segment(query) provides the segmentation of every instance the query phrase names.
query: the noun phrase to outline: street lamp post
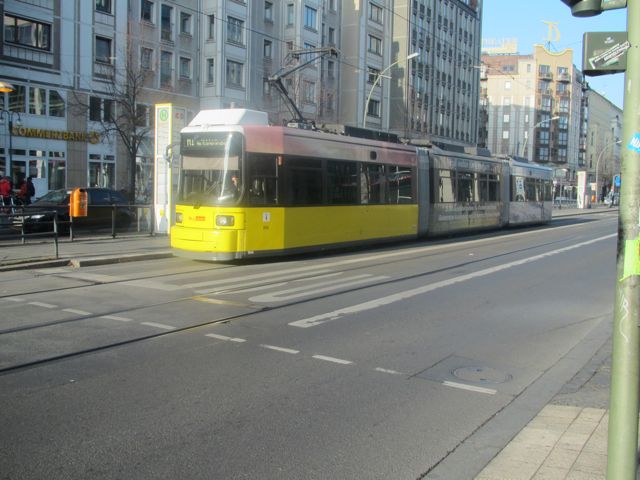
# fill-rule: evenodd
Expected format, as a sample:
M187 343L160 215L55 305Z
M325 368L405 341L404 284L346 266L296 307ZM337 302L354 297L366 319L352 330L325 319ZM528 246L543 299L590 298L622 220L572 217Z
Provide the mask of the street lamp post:
M9 150L7 160L5 175L11 177L12 151L13 121L13 117L16 112L4 109L4 108L0 110L0 119L6 116L8 122ZM14 85L4 81L0 81L0 93L11 93L15 91Z
M377 75L371 88L366 101L364 109L363 120L363 128L366 128L366 121L368 110L369 103L373 92L376 86L387 71L398 64L404 61L407 61L418 56L419 54L418 52L414 52L406 57L405 59L401 59L391 64L379 73Z
M13 182L13 176L11 171L12 161L12 148L13 126L14 116L18 115L18 121L20 117L19 113L4 109L0 109L0 119L6 117L8 122L8 136L9 140L7 162L5 175L10 177Z
M596 199L596 203L598 203L599 192L598 187L598 174L599 164L605 150L609 147L621 143L621 140L616 140L618 141L608 143L608 144L603 147L599 153L596 164L595 171L595 187Z
M559 116L555 116L553 117L536 123L533 127L534 132L536 128L541 125L545 123L547 123L560 118ZM521 157L524 157L524 154L528 139L528 135L524 140L523 145L521 151Z

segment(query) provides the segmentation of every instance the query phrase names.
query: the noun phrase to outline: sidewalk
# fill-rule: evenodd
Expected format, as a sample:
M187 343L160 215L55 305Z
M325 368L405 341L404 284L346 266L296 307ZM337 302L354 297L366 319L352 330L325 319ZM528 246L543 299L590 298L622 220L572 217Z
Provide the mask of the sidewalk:
M7 235L0 235L0 271L34 268L42 268L71 265L77 267L163 258L172 257L170 249L168 236L163 234L151 235L143 233L123 233L114 238L107 234L92 236L76 237L72 242L67 235L59 237L57 259L54 240L50 237L43 237L27 238L25 245L21 244L20 238L12 238Z

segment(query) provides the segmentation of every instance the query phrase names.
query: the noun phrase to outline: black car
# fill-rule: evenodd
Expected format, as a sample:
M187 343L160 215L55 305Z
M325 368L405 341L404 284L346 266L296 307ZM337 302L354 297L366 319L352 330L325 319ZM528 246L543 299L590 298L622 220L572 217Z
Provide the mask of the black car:
M88 213L86 217L74 217L73 222L74 227L112 228L112 217L115 211L116 227L120 229L128 228L136 217L135 211L131 208L125 195L109 188L85 188L88 195ZM71 190L51 190L45 195L29 205L24 207L24 217L15 218L20 223L24 222L24 231L29 232L44 232L53 230L54 211L58 214L59 231L68 230L69 222L69 205ZM21 212L17 209L16 214Z

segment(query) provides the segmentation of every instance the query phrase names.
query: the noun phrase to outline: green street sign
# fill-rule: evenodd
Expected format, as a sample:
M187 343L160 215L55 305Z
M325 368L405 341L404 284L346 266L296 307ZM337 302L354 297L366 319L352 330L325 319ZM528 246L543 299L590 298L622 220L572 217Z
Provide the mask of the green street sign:
M626 71L627 50L631 47L627 37L627 32L586 32L583 37L583 51L582 70L585 75L592 76L624 72Z

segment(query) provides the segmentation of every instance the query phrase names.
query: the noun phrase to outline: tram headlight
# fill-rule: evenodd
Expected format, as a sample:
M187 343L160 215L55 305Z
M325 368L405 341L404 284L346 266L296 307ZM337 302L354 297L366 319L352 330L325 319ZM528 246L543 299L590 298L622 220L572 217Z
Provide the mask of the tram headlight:
M176 218L175 216L176 222L177 223L182 223L183 221L183 213L181 212L176 212Z
M216 224L217 226L226 227L234 226L235 220L234 216L224 215L217 215L216 218Z

